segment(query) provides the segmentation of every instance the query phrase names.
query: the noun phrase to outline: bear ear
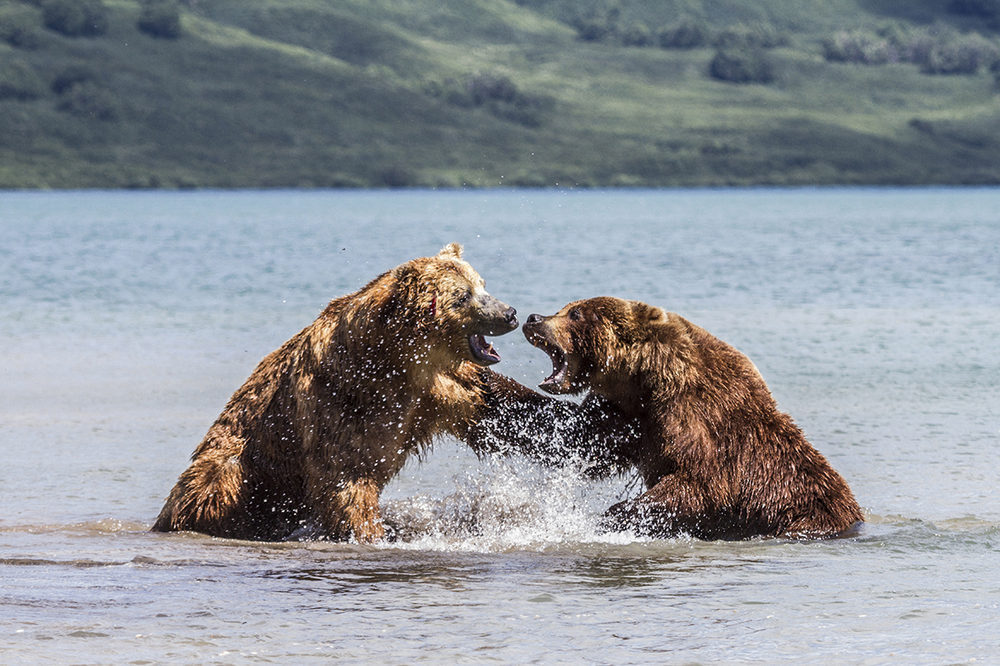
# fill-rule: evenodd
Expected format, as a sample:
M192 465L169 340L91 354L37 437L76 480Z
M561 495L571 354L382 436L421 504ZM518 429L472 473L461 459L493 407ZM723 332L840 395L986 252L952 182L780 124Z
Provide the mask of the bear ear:
M664 310L656 306L652 306L639 301L633 301L633 314L637 322L642 323L652 322L653 323L661 323L666 321L666 314Z
M442 248L438 254L438 256L450 256L458 259L462 258L463 247L458 243L453 242Z

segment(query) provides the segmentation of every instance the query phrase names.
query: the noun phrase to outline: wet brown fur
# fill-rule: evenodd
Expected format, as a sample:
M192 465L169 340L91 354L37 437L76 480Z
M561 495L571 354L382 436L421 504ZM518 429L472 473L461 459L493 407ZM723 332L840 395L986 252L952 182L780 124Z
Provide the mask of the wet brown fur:
M415 259L379 276L357 292L333 300L314 322L262 360L244 385L238 389L193 454L190 466L181 474L152 529L159 531L187 530L240 539L275 540L299 536L368 542L384 536L378 495L409 458L443 433L463 438L483 401L481 377L484 369L474 364L467 335L496 313L484 312L472 301L462 302L472 288L482 289L482 279L461 257L461 247L452 243L434 257Z
M568 353L569 366L563 381L543 387L554 393L575 393L589 388L627 416L639 420L640 436L607 456L636 465L648 490L636 499L615 505L607 514L608 525L615 530L628 528L659 537L684 532L700 538L747 538L755 536L822 537L840 534L862 520L862 513L846 482L808 441L789 416L779 411L769 390L753 363L739 351L678 315L639 302L603 297L568 304L554 316L525 324L525 335L540 348L557 347Z

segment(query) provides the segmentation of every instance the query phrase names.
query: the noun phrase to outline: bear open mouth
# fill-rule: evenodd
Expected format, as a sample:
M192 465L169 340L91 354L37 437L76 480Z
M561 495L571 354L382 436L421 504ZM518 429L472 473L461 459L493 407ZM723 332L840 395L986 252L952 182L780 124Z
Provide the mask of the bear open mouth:
M469 344L473 357L478 361L484 365L492 365L502 360L499 354L483 335L479 334L469 336Z
M539 384L541 388L558 386L562 385L565 379L568 368L568 360L566 354L559 348L548 344L541 347L549 356L553 365L553 373Z

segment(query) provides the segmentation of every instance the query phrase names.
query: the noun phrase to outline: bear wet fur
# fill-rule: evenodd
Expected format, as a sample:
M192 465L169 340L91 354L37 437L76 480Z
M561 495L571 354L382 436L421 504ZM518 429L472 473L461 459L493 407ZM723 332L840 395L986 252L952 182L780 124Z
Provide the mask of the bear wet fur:
M619 411L624 422L635 422L635 436L602 441L606 470L636 466L648 489L636 499L615 504L605 515L605 525L616 532L627 529L658 538L684 533L703 539L742 539L758 536L804 538L831 537L845 532L863 520L862 512L846 482L808 441L789 416L779 411L770 391L753 363L739 351L678 315L640 302L604 297L572 302L550 317L531 315L522 328L529 341L551 355L554 373L539 386L554 394L589 392L609 404L604 413ZM590 458L600 457L590 442L585 449ZM524 410L533 400L527 395L518 402Z
M465 440L484 407L488 393L485 367L500 359L483 336L505 333L517 327L514 310L487 294L482 278L461 257L461 246L451 243L434 257L415 259L377 277L357 292L333 300L315 321L261 361L243 386L237 390L193 454L190 465L179 477L152 529L158 531L190 530L222 537L258 540L277 540L301 536L369 542L385 536L379 506L379 494L411 455L445 433Z

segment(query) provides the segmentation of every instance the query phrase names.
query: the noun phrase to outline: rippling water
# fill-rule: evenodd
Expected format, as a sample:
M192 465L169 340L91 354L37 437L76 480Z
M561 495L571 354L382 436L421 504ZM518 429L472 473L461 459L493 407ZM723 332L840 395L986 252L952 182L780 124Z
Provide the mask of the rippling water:
M1000 650L1000 452L1000 190L851 190L633 192L371 193L0 193L0 454L0 662L298 661L304 658L353 661L650 662L992 662ZM198 440L259 359L312 320L330 298L356 289L387 267L459 240L494 295L528 312L550 313L571 299L606 294L645 300L681 313L744 351L755 361L779 401L851 485L869 521L857 537L817 543L648 541L597 533L593 524L604 507L634 491L628 478L589 483L515 459L479 461L456 442L443 441L421 462L414 459L384 495L385 514L400 528L401 542L371 546L322 543L258 544L146 531ZM548 360L516 333L498 340L503 371L532 386L549 372Z

